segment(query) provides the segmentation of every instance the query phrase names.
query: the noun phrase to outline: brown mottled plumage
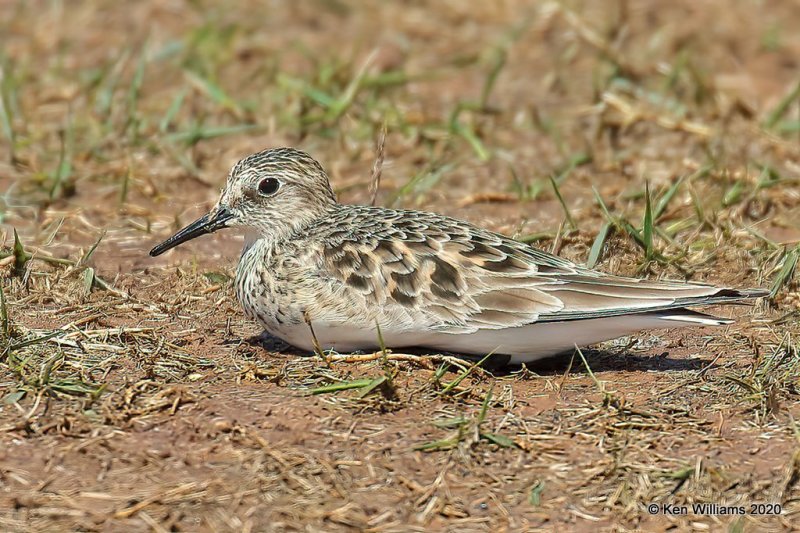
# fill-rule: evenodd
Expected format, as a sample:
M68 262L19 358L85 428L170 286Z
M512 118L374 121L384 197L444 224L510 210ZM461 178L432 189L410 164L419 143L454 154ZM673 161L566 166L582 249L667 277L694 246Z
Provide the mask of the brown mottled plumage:
M504 236L435 213L338 204L325 172L313 158L297 149L271 149L247 157L234 166L219 201L211 212L152 250L153 256L194 237L228 226L247 226L255 229L259 237L245 247L237 270L236 291L247 315L261 322L268 332L304 349L313 349L312 327L323 348L344 351L373 348L378 345L377 324L388 347L421 346L469 354L508 353L515 362L530 361L583 345L650 328L721 324L729 322L684 308L737 301L765 295L765 291L720 288L702 284L656 282L613 276L587 269Z

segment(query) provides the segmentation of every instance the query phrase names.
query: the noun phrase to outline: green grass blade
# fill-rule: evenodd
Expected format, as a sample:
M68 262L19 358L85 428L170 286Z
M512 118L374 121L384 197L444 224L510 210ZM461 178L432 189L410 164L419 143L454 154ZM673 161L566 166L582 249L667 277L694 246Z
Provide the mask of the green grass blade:
M619 226L622 230L626 233L644 250L646 250L646 244L644 239L640 231L634 227L631 223L623 219L618 220Z
M777 126L776 130L780 133L795 133L800 132L800 120L796 121L781 121Z
M19 274L23 272L27 263L33 257L26 252L22 244L17 231L14 227L13 232L14 236L13 255L15 259L14 264L14 269L17 274Z
M84 265L89 261L106 234L106 229L102 229L100 234L98 238L95 242L90 248L78 262L77 265Z
M554 239L557 235L553 232L537 232L534 233L523 235L516 238L517 241L529 244L545 240Z
M800 253L800 245L798 245L788 252L784 257L781 269L772 284L770 291L770 299L774 299L782 288L790 282L794 275Z
M195 72L188 69L184 71L185 75L191 84L197 88L214 102L220 106L233 112L238 115L241 112L239 106L234 99L229 96L220 86L211 80L202 76Z
M606 240L612 225L610 222L606 222L601 226L600 230L595 238L590 251L586 265L589 268L594 268L597 264L599 260Z
M67 394L79 396L87 395L94 396L99 396L105 388L105 385L99 385L77 380L62 380L48 384L50 388L55 391Z
M494 433L480 433L481 438L505 448L516 448L517 444L510 438L506 436Z
M767 129L774 127L780 119L784 117L793 101L800 98L800 79L789 92L768 115L764 122L764 127L769 128Z
M541 502L541 495L545 487L545 482L540 480L535 484L531 487L528 498L529 503L534 506L539 506Z
M349 381L318 387L309 391L309 393L313 395L333 393L348 390L364 388L372 384L374 380L373 378L364 378L356 380Z
M490 158L490 153L475 133L472 128L464 125L459 121L456 121L452 127L452 132L460 136L467 141L467 142L481 161L488 161Z
M95 272L93 268L88 267L84 270L83 277L83 290L84 296L88 296L91 292L91 290L95 283Z
M453 168L454 164L448 164L439 166L435 163L414 176L406 183L392 193L387 203L389 207L394 207L407 195L411 193L420 194L428 190L432 187L448 172Z
M645 248L646 260L650 261L654 255L654 224L649 185L646 181L645 188L646 201L642 232L642 236Z
M555 179L550 175L550 182L553 188L555 194L565 214L567 220L569 224L572 229L579 229L565 202L562 196L558 185Z
M112 119L112 111L115 93L123 71L130 57L131 53L131 49L124 49L119 55L112 65L108 67L103 75L103 80L96 90L95 103L96 109L99 115L105 117L108 126Z
M10 64L4 53L0 62L0 125L9 142L9 146L12 162L16 159L15 153L16 147L16 137L13 125L14 120L12 108L13 95L12 93L14 88L9 65Z
M163 133L165 133L173 122L177 114L182 106L187 93L187 89L183 89L176 95L167 111L159 123L159 130Z
M614 225L618 225L617 219L611 215L608 208L602 198L600 194L594 186L592 186L592 190L594 194L596 200L601 209L604 216L608 222Z
M775 168L768 165L762 165L760 170L762 170L755 188L757 191L780 184L784 180Z
M487 392L482 403L481 409L478 416L477 421L478 428L484 421L488 411L489 406L493 393L493 385Z
M365 60L353 78L330 110L326 118L331 121L336 121L349 109L355 100L361 88L370 66L373 62L377 53L377 49Z
M434 441L412 447L414 451L441 451L448 450L453 448L458 445L458 440L454 438L445 439Z
M467 425L468 419L463 416L454 417L435 421L434 420L433 425L439 428L446 429Z
M477 362L472 365L465 370L451 382L447 384L440 394L445 394L457 386L467 377L472 373L472 371L481 365L486 361L493 355L494 351L492 351L485 356Z
M8 346L8 351L15 351L23 348L41 343L61 335L65 333L65 331L58 330L48 334L38 337L31 339L25 340Z
M744 190L744 182L741 180L737 180L734 184L725 194L723 198L722 203L723 207L729 207L736 204L740 202L742 198L742 194Z
M72 113L68 114L65 131L60 132L60 145L59 160L52 180L52 184L49 192L49 196L52 201L64 191L64 184L70 177L72 173L72 147L74 131Z
M496 47L492 52L491 66L488 73L482 88L480 98L480 104L483 109L487 108L490 95L499 75L506 64L507 60L507 49L504 47Z
M681 177L673 183L658 201L652 215L654 220L658 220L664 212L682 184L685 177Z
M388 381L389 379L387 375L382 375L370 381L367 385L363 387L358 396L359 398L363 398L370 394L376 389Z
M10 392L0 400L3 404L7 405L11 405L18 402L25 397L27 391L23 390L15 390Z
M137 124L139 120L137 116L139 102L147 61L146 45L141 51L130 87L128 91L128 115L126 125L126 129L130 128L135 139L138 127Z

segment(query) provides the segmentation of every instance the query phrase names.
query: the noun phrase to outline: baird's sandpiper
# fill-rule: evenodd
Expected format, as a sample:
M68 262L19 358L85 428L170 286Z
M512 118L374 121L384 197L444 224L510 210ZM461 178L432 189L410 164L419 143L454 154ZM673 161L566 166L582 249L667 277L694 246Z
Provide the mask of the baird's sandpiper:
M373 349L379 345L378 326L387 348L417 346L464 354L507 354L511 363L528 362L646 329L726 324L732 321L686 309L691 306L731 303L767 295L760 289L740 290L695 283L644 280L614 276L586 268L472 224L434 213L338 203L325 170L309 155L293 148L269 149L244 158L234 166L218 201L211 211L151 250L154 257L188 240L226 227L243 226L253 229L258 237L245 245L236 273L236 292L247 316L259 321L270 334L307 351L317 346L342 352Z

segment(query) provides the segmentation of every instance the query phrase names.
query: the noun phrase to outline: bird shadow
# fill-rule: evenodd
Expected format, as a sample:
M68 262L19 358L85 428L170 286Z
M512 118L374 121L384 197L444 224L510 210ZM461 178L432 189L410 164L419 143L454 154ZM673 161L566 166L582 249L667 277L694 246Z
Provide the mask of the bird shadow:
M583 348L582 352L592 372L663 372L696 371L707 367L714 368L713 358L671 358L667 352L651 355L636 353L624 348L605 349L601 348ZM522 368L541 376L562 375L568 372L578 374L588 373L586 367L577 353L567 352L521 365L509 362L510 356L499 354L494 355L481 365L486 369L499 377L519 372ZM293 346L278 338L264 332L259 335L244 339L247 344L261 348L271 353L301 357L314 357L314 354ZM481 359L474 356L466 356L461 354L434 352L423 347L416 348L404 348L403 353L420 356L433 355L445 355L461 359L468 363L475 363Z
M629 350L619 349L588 348L582 350L584 356L589 367L593 373L611 372L663 372L695 371L708 367L713 367L713 358L694 358L690 359L670 357L668 352L653 354L634 353ZM585 374L589 372L578 354L564 353L525 364L525 368L541 376L554 375L562 375L567 372L578 374ZM497 370L499 375L508 374L519 371L523 365L507 365Z

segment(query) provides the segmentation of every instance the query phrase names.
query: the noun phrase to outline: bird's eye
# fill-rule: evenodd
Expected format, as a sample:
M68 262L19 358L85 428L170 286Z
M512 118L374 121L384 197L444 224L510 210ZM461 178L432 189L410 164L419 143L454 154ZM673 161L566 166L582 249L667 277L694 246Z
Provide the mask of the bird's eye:
M259 182L258 187L258 191L261 195L266 196L270 196L276 193L280 187L280 183L277 179L273 178L265 178Z

